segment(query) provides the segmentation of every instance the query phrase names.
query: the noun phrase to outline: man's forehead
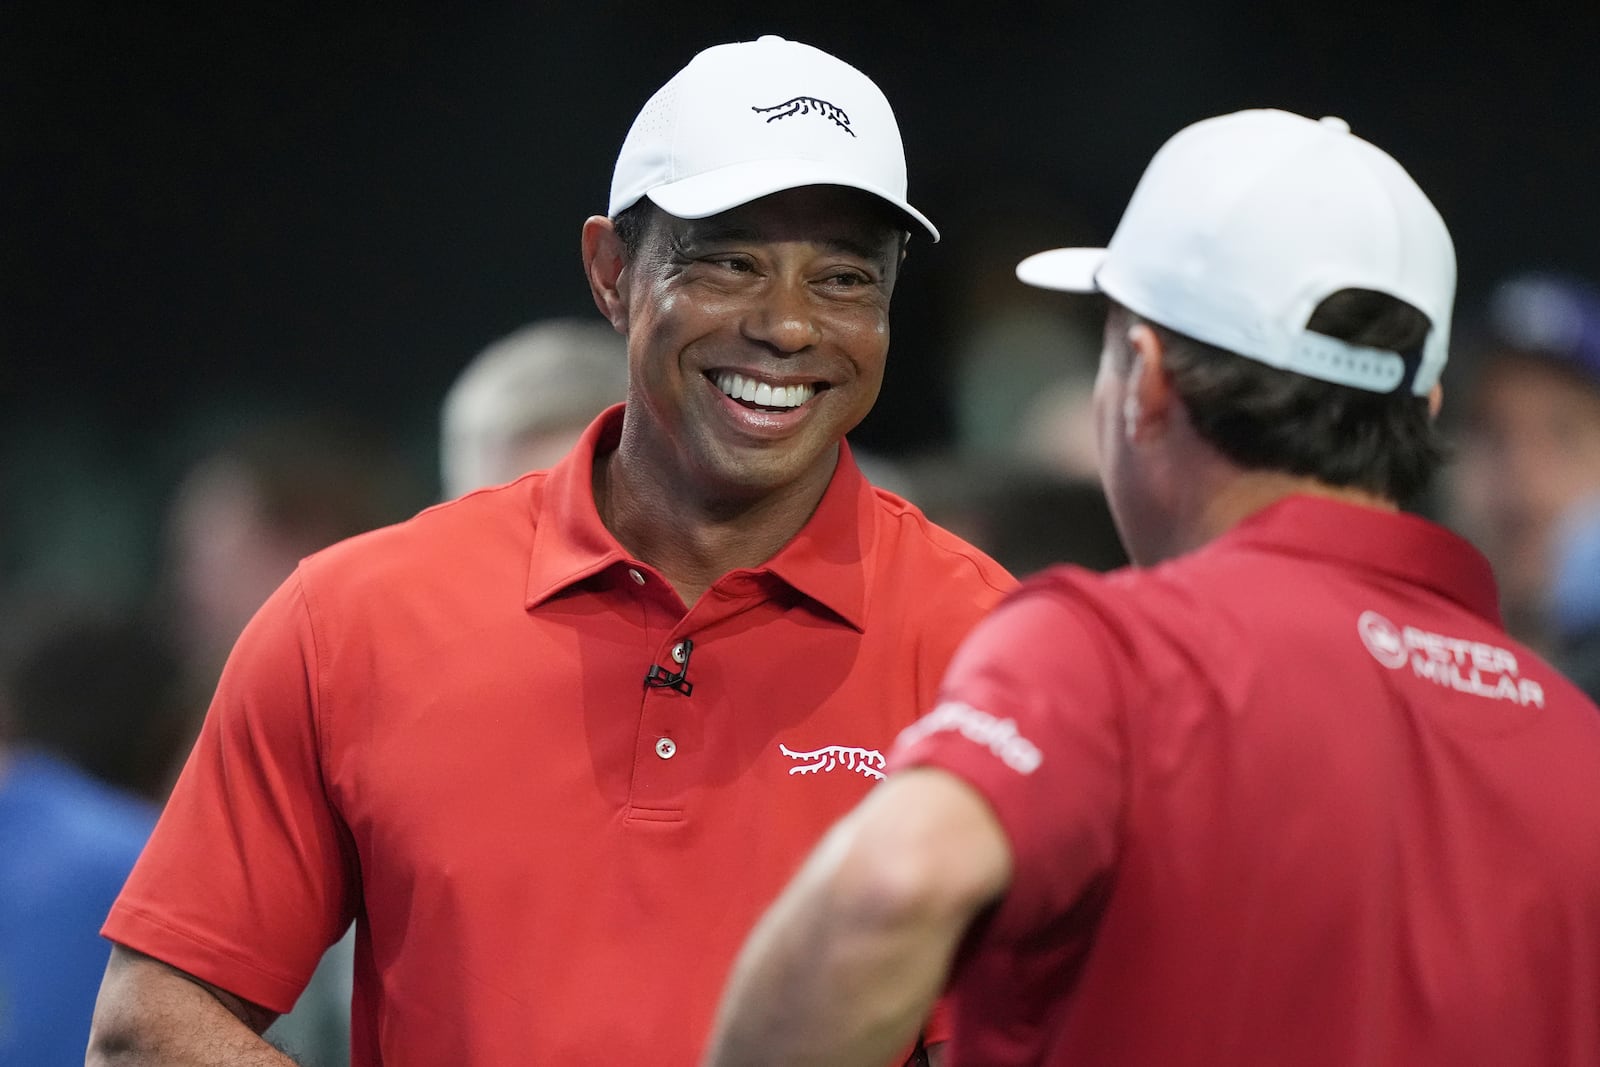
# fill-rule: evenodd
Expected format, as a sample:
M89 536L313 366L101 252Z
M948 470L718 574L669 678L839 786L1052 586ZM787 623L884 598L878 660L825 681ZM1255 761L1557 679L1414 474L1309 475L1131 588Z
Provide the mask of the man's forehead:
M891 244L897 244L904 232L892 210L875 197L860 191L833 186L810 186L780 191L703 219L683 219L661 212L662 219L675 235L694 242L743 241L802 241L840 248L866 256L882 256Z

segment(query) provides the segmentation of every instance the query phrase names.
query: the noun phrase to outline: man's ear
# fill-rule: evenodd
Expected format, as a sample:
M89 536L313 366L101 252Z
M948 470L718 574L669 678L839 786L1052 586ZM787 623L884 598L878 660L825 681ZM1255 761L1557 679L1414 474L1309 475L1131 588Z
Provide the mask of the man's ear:
M626 335L628 327L628 311L626 269L626 250L610 219L599 215L586 219L582 232L582 253L584 268L596 306L619 333Z
M1436 383L1428 394L1428 408L1430 420L1437 419L1441 409L1443 393L1442 383Z
M1128 328L1127 341L1130 352L1129 380L1125 389L1123 418L1126 437L1130 443L1149 439L1164 429L1175 399L1170 373L1164 364L1165 348L1160 335L1146 323L1138 322Z

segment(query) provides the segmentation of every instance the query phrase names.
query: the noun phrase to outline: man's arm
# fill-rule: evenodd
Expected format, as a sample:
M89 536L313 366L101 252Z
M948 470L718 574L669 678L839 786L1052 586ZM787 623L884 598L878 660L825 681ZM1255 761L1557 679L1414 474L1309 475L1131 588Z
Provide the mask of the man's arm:
M291 1067L295 1062L257 1036L276 1019L276 1014L211 985L156 959L114 944L94 1012L85 1067L134 1067L140 1065L179 1067Z
M912 1042L945 981L955 951L973 918L1008 888L1012 861L1009 843L986 801L960 778L935 769L919 768L894 774L827 835L788 888L756 926L735 965L725 992L705 1067L815 1065L879 1067Z

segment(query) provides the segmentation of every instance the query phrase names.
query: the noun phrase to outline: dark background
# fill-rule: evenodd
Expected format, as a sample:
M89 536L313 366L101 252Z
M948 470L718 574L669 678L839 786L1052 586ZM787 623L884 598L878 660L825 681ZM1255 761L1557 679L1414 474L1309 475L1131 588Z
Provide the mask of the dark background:
M1196 118L1251 105L1337 115L1403 162L1434 199L1455 234L1461 267L1458 336L1496 277L1529 266L1600 275L1600 226L1595 222L1600 4L1214 3L939 5L621 4L197 4L0 2L0 488L5 494L3 566L24 573L46 549L72 567L126 539L149 548L148 521L183 454L174 441L200 410L260 402L346 409L387 428L430 476L436 405L458 368L486 342L537 316L591 313L577 255L581 220L604 209L612 160L631 119L648 95L702 46L776 31L828 49L873 75L896 106L908 149L912 198L946 233L941 245L916 245L895 301L895 340L884 397L857 439L890 455L928 448L949 436L945 338L979 267L973 237L996 215L1037 226L1037 246L1107 238L1143 165L1165 137Z

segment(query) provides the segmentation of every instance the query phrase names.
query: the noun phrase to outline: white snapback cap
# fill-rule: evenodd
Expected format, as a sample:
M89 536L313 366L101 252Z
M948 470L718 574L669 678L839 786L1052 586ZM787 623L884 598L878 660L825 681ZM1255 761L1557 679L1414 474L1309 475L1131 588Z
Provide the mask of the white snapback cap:
M615 165L608 208L611 218L646 196L669 214L682 218L704 218L782 190L814 185L838 185L862 190L886 201L938 240L938 231L926 217L907 202L907 167L900 132L886 97L868 77L850 65L814 47L768 35L751 42L718 45L700 52L648 100L630 128Z
M1431 392L1446 362L1456 275L1454 247L1441 216L1407 173L1388 154L1352 134L1340 118L1311 119L1279 110L1247 110L1198 122L1177 133L1152 157L1106 249L1059 249L1030 256L1017 266L1017 277L1031 285L1064 291L1105 293L1142 317L1234 353L1310 377L1382 394L1405 387L1418 396ZM1398 353L1350 344L1304 329L1312 313L1326 297L1346 288L1373 290L1406 302L1425 314L1432 324L1415 367Z

